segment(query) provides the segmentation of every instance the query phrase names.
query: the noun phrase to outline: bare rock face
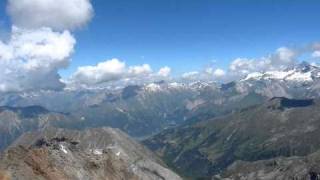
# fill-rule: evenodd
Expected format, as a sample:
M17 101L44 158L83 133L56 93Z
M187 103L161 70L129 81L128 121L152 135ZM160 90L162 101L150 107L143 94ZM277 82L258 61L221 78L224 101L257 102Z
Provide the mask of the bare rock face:
M37 179L42 180L87 180L91 179L104 180L158 180L180 180L180 177L165 167L162 162L149 151L139 144L131 139L119 130L109 128L95 129L91 129L83 131L75 131L52 128L32 133L28 133L22 136L12 145L5 151L0 160L0 179L17 179L33 180Z

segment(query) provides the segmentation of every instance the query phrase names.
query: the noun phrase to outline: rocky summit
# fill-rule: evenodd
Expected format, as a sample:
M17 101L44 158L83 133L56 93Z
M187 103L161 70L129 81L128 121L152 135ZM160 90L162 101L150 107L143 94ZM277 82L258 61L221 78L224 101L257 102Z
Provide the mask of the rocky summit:
M18 180L22 179L29 180L33 180L37 179L42 180L70 180L75 179L118 180L122 179L135 180L182 180L179 176L167 168L162 162L148 150L130 138L119 130L109 128L93 129L82 131L78 131L50 128L45 130L25 134L15 141L2 155L0 161L0 177L3 179Z

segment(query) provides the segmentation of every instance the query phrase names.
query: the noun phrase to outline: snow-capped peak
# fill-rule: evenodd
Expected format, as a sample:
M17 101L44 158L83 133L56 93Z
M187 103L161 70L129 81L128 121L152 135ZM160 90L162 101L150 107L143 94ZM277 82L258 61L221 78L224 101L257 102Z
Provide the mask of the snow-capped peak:
M196 89L201 89L205 87L208 87L209 85L209 83L201 81L194 81L196 82L191 82L187 85L190 87Z
M153 92L161 90L161 85L155 83L151 83L147 85L146 84L145 89Z
M240 81L244 81L253 79L257 80L262 78L264 74L259 72L254 72L249 74L245 77L245 78Z
M286 81L305 82L309 82L314 80L314 78L319 78L320 76L320 70L319 68L306 63L302 63L290 69L274 71L258 72L251 73L249 74L243 79L240 81L255 80L281 80Z

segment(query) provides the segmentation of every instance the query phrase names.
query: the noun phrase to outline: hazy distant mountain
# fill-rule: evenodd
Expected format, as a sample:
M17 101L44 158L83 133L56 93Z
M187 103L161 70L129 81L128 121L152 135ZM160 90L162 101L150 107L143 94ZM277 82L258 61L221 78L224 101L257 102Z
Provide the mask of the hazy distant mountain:
M131 139L119 130L109 128L93 129L82 131L73 131L61 129L54 129L50 128L45 130L31 133L27 133L19 138L15 143L8 148L0 159L0 176L6 176L13 180L22 178L27 180L44 179L48 180L67 179L69 180L74 179L118 180L122 179L135 180L182 180L179 176L162 165L164 164L148 150Z
M251 161L263 160L283 156L287 157L296 156L305 156L320 149L320 141L318 137L320 136L320 117L319 113L320 107L320 102L317 100L295 100L284 98L274 98L261 105L248 108L223 117L208 120L193 124L167 130L149 139L144 142L147 146L156 152L166 160L171 166L187 176L200 177L210 177L224 170L236 160Z
M0 107L0 151L7 147L11 143L22 134L25 132L43 129L49 127L70 127L75 128L80 125L80 121L67 115L59 113L51 112L39 106L30 106L28 107L15 108L13 107Z
M129 134L136 137L143 137L160 131L166 128L183 124L189 121L196 121L230 112L235 109L240 109L255 104L260 103L264 99L255 93L241 94L233 90L223 90L215 83L196 82L192 83L174 83L160 82L158 83L153 83L142 86L129 86L119 90L87 90L55 92L44 92L25 94L9 94L3 95L0 99L1 104L13 106L19 106L40 105L52 111L68 113L82 121L82 127L94 127L109 126L122 129Z
M196 122L219 116L254 105L259 104L272 97L302 98L316 98L320 97L320 68L306 63L302 63L282 71L271 71L260 73L253 73L240 80L224 84L220 84L213 82L196 81L194 82L167 82L163 81L141 85L133 85L118 89L80 89L66 90L58 92L46 91L19 94L15 93L3 94L0 98L0 105L17 106L26 106L37 105L42 106L51 111L68 113L82 121L82 127L95 127L108 126L119 128L134 137L143 137L148 136L167 128L174 126Z

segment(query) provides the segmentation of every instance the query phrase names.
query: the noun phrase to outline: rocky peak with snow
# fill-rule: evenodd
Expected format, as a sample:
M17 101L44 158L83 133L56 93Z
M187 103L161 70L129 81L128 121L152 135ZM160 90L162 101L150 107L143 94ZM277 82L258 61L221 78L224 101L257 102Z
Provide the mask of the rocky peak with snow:
M262 72L254 72L249 74L243 79L240 81L246 81L265 80L278 80L282 81L301 82L311 82L315 80L316 79L320 78L320 68L316 66L310 64L306 62L302 62L302 63L296 65L290 68L288 68L284 70L277 70Z

